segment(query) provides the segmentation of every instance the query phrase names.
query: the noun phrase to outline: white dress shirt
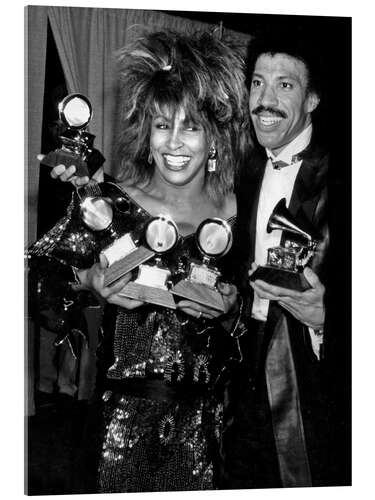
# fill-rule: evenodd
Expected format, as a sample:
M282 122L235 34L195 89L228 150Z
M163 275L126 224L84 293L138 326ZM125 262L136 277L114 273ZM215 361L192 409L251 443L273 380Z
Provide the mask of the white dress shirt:
M259 265L265 265L267 262L267 250L272 247L279 246L282 234L282 230L274 230L268 234L266 230L269 218L275 206L282 198L286 198L286 206L289 206L290 201L296 178L302 163L302 160L292 163L292 157L303 151L310 143L312 132L312 125L310 124L289 144L275 157L271 151L266 149L268 159L260 192L257 215L256 228L255 255L255 263ZM255 292L252 310L252 318L262 321L266 321L268 313L269 304L269 300L260 298ZM314 352L318 356L320 345L322 341L322 336L317 336L312 329L309 329L311 335ZM274 168L272 161L283 161L290 165L279 170Z

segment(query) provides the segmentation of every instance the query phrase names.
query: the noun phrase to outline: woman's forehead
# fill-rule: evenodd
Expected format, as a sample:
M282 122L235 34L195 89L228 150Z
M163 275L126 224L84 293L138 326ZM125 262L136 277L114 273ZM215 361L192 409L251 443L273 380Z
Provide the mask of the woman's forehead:
M203 116L202 116L194 110L186 108L180 104L164 104L154 103L154 108L151 114L154 118L158 116L162 117L169 120L176 120L181 122L194 120L193 121L197 122L203 121Z

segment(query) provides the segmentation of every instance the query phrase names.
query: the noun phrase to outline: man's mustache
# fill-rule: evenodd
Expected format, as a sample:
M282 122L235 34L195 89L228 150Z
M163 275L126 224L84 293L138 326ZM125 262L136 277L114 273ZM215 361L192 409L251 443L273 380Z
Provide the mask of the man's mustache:
M253 109L251 113L255 115L257 115L263 112L267 112L279 117L283 118L287 118L287 114L284 111L276 109L277 108L266 107L262 105L260 105Z

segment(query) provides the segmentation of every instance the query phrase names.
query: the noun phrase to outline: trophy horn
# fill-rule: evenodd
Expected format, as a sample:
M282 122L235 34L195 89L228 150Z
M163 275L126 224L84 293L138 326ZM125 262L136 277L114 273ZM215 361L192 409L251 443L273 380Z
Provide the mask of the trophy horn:
M286 198L282 198L276 205L269 219L267 226L267 232L269 233L276 229L290 232L296 234L305 238L309 241L313 241L311 235L302 229L298 225L295 220L293 216L287 208L286 205Z

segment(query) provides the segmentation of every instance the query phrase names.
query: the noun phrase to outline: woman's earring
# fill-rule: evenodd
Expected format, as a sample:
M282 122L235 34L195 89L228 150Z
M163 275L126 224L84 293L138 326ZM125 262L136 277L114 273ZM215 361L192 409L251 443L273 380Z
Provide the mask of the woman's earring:
M153 161L153 156L151 150L150 150L147 160L150 165L152 165Z
M214 147L212 147L209 149L208 156L207 171L210 172L215 172L216 170L216 154L217 156L216 148Z

